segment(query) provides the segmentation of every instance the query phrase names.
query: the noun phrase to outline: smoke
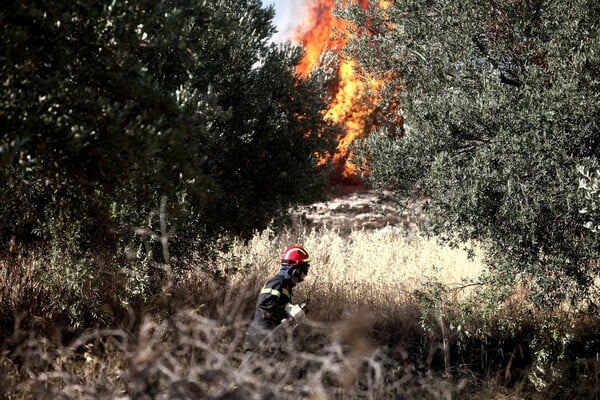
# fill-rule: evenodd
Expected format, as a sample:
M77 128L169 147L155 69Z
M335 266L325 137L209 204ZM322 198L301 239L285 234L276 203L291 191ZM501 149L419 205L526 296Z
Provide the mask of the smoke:
M264 6L273 5L275 6L276 14L274 20L274 22L277 28L277 33L273 36L272 41L278 43L284 42L289 40L293 40L294 33L297 28L302 25L307 15L306 6L306 0L264 0Z

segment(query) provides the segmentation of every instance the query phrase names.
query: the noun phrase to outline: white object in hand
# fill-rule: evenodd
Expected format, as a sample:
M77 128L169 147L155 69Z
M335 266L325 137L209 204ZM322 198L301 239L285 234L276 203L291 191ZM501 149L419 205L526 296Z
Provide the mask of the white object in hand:
M288 303L285 308L286 311L290 316L291 317L296 320L300 320L304 318L305 314L304 310L298 305L294 304Z

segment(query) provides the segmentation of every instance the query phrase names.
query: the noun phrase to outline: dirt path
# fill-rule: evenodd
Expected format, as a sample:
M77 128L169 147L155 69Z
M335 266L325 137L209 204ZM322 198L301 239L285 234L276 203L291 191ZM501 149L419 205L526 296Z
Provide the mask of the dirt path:
M315 203L308 206L299 207L293 214L293 219L298 223L302 223L310 228L319 229L325 227L329 229L336 230L343 234L348 234L353 230L359 230L396 229L409 233L416 230L418 221L423 219L420 203L413 203L401 210L394 200L391 192L349 188L341 192L327 201Z

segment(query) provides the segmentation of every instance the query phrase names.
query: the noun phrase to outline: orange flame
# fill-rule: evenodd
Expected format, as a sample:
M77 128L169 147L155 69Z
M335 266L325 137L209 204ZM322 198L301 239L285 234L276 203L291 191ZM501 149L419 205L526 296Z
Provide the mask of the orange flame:
M334 170L331 180L336 183L360 184L357 167L352 161L352 155L349 147L356 139L365 135L370 127L369 118L375 107L376 99L367 99L366 104L363 98L369 87L378 85L375 81L366 82L359 77L355 70L355 62L350 59L341 59L337 73L337 85L332 90L332 100L325 118L342 124L345 132L343 137L338 138L337 153L333 156ZM302 44L306 54L297 68L297 72L301 74L308 74L314 68L319 65L321 56L327 51L335 51L339 54L347 41L339 36L339 32L349 36L348 22L337 19L333 14L335 7L335 0L307 0L307 19L297 31L294 39ZM353 0L358 2L362 8L367 8L369 0ZM380 4L384 7L388 4Z

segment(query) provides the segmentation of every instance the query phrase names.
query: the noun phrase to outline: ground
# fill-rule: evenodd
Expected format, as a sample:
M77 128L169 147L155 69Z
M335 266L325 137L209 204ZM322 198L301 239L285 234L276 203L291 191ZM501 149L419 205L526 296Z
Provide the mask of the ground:
M424 220L421 211L422 202L411 202L407 205L398 204L394 199L390 191L379 191L353 187L340 189L326 201L316 203L298 208L292 211L292 218L295 223L302 223L311 228L319 229L325 227L331 230L336 230L343 234L348 234L353 230L360 230L395 229L407 232L412 232L416 229L419 222Z

